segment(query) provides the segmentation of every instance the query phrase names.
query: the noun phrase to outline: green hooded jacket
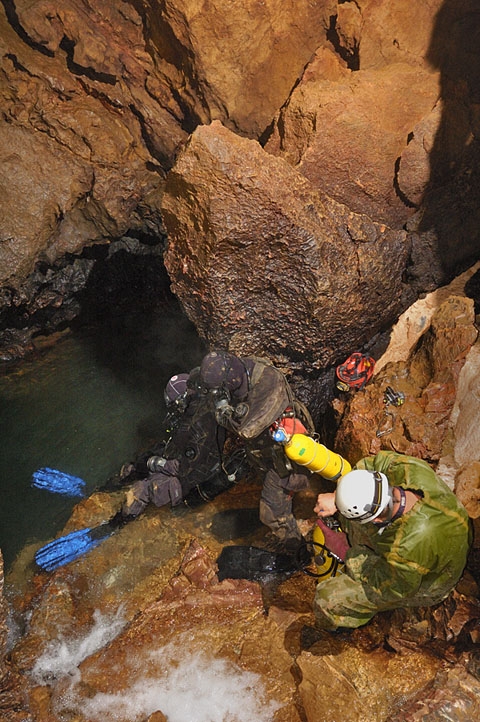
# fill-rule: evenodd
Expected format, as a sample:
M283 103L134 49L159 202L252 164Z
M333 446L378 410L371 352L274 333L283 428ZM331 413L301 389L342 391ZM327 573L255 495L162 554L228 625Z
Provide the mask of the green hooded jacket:
M392 486L399 486L417 493L420 497L411 510L383 529L372 523L361 524L341 517L342 527L347 534L351 547L346 556L345 573L318 583L315 599L315 610L319 626L332 629L338 626L357 627L367 622L377 611L412 606L428 606L439 603L448 595L460 578L466 563L470 542L470 527L467 512L451 490L434 472L427 463L417 458L382 450L374 457L368 457L355 464L357 469L375 470L385 473Z

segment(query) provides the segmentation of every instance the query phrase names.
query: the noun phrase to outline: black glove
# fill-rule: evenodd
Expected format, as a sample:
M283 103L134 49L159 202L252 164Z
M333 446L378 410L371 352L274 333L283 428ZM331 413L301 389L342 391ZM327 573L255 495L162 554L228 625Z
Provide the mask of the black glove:
M122 513L122 510L119 510L105 525L101 525L105 528L106 533L110 532L111 533L120 529L126 524L130 521L136 518L134 515L126 515Z

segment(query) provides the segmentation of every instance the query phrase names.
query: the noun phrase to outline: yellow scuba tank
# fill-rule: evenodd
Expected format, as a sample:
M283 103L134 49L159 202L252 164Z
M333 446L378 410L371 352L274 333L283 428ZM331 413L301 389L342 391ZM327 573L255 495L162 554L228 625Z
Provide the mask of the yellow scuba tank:
M329 577L334 576L343 569L344 563L337 558L325 545L325 537L321 528L316 523L313 530L312 542L313 550L313 561L316 571L315 576L321 581ZM340 531L339 525L337 530Z
M295 434L285 443L284 448L286 455L293 461L328 480L336 481L351 470L351 465L347 460L307 435L301 433ZM325 537L321 528L316 523L312 533L313 561L316 571L315 575L320 581L334 575L343 569L344 565L325 545ZM338 523L334 523L333 528L340 530Z
M295 433L284 445L284 449L287 456L293 461L301 466L305 466L313 472L320 474L323 478L335 481L342 476L351 471L351 466L348 461L312 438L302 433Z
M289 459L330 481L337 481L342 476L350 472L352 468L349 462L338 454L332 451L303 432L307 430L303 428L300 433L295 433L296 429L295 425L287 426L288 419L283 419L272 428L272 438L283 445L284 452ZM325 537L321 528L316 523L312 532L313 562L317 572L311 575L321 580L333 576L344 568L344 563L337 558L325 545ZM340 530L338 523L332 518L332 528Z

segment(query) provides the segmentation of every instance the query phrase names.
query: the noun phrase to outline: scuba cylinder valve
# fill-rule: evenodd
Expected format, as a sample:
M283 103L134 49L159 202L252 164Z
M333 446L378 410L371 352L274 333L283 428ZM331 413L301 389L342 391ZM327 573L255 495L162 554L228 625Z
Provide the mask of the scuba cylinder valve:
M337 556L326 547L325 542L325 537L323 532L319 525L315 524L312 535L313 557L313 562L315 566L316 573L312 575L321 580L334 576L344 568L344 562L340 560ZM341 532L340 526L336 520L332 518L324 518L323 521L331 528Z
M348 461L338 454L330 450L326 447L309 436L302 434L294 434L284 445L285 452L289 459L302 466L306 466L311 471L320 475L325 479L335 481L342 476L351 471L351 466Z
M306 434L307 430L303 423L297 418L294 415L293 409L287 409L282 416L273 423L270 428L270 432L273 440L278 443L284 444L289 441L294 434Z
M285 444L289 440L289 436L287 432L283 426L279 426L272 430L271 434L274 441L281 444Z
M157 455L153 455L147 459L146 463L148 471L152 473L158 473L162 471L167 463L167 459L165 457Z

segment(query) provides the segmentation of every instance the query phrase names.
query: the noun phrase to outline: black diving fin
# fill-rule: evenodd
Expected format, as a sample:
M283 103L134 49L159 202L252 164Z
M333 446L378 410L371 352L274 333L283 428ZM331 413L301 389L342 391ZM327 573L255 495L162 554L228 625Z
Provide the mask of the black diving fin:
M224 579L246 579L252 581L259 581L270 575L282 574L286 575L294 573L302 568L295 556L284 553L276 553L260 548L252 546L225 546L217 559L218 577L220 581Z

